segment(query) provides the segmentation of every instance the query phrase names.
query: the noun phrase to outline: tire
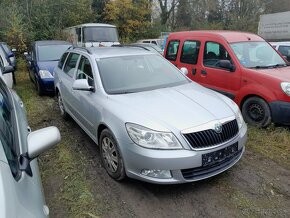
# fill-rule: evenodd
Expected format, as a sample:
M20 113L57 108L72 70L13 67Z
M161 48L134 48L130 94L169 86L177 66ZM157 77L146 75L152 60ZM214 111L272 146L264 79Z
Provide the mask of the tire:
M269 106L266 101L261 98L257 97L251 97L246 100L242 106L242 113L244 118L247 123L254 126L261 127L265 128L265 127L269 126L272 120L271 117L271 112Z
M99 141L99 145L100 153L102 164L105 169L109 175L109 176L118 181L124 180L126 177L125 169L123 159L119 150L117 142L114 137L110 130L106 129L104 129L101 133Z
M61 117L65 119L66 120L67 120L69 116L65 109L62 98L60 92L57 93L58 104L60 111Z

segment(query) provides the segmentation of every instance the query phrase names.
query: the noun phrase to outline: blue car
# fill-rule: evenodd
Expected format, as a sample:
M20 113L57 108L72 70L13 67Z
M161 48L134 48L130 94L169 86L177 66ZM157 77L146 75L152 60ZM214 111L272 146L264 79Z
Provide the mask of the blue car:
M32 46L31 53L24 53L28 62L29 72L29 76L31 80L35 85L37 91L39 95L47 94L52 96L54 93L54 81L53 70L57 65L59 60L62 55L68 48L72 46L71 42L64 41L49 40L45 41L35 41Z

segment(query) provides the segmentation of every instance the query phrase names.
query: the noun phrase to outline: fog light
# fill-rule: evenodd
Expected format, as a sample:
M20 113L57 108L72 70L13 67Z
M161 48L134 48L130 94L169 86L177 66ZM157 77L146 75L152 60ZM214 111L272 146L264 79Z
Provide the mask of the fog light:
M143 169L141 172L141 174L147 176L156 178L165 179L172 178L172 176L170 170L161 170L155 169L151 170L147 169Z

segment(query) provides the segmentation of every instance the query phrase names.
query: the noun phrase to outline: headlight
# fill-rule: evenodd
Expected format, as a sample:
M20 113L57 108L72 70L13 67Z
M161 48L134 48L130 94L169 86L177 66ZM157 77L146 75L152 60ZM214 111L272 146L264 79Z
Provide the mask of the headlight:
M130 123L126 123L126 128L128 133L130 137L133 141L136 144L146 148L157 149L181 149L182 147L175 136L170 132L161 132L155 131L139 125Z
M290 96L290 83L288 82L283 82L280 84L281 88L286 95Z
M244 124L244 120L240 110L238 109L235 115L236 117L237 122L239 127L240 130Z
M39 74L42 79L47 78L53 78L53 77L49 71L45 70L39 70Z

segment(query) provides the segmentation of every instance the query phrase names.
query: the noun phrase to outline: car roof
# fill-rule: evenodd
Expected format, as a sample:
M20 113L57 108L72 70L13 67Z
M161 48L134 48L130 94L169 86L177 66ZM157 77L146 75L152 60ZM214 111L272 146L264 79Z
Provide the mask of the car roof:
M79 47L75 48L68 51L80 51L84 52L86 49L89 54L94 56L96 58L103 58L114 57L123 56L138 55L151 54L155 54L154 52L148 51L142 48L134 47L99 47L81 48L77 48Z
M82 27L113 27L115 28L116 26L110 24L100 23L85 23L83 24L78 25L70 27L67 28Z
M203 30L201 31L188 31L180 32L170 33L169 37L171 38L178 37L188 37L192 36L201 37L213 37L223 39L227 41L229 43L239 42L252 41L263 41L265 40L261 37L255 34L248 32L231 31L221 30Z
M55 40L42 40L40 41L36 41L34 42L36 46L49 45L71 45L73 44L67 41Z

